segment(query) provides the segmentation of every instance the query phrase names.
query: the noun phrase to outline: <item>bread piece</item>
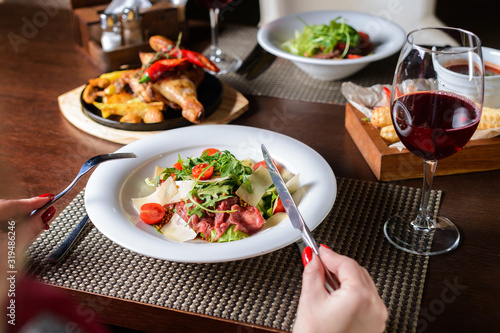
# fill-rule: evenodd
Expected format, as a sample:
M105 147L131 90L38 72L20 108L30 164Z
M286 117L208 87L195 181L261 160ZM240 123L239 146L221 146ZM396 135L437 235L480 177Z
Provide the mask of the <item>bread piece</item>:
M477 129L481 130L500 127L500 109L498 108L483 107L482 114L479 124Z
M372 113L372 117L371 121L374 126L379 127L384 127L392 124L392 122L390 112L390 108L389 106L386 106L382 107L377 107L373 109Z
M399 137L397 135L393 125L387 125L389 126L382 127L380 131L380 135L385 142L390 145L399 141Z

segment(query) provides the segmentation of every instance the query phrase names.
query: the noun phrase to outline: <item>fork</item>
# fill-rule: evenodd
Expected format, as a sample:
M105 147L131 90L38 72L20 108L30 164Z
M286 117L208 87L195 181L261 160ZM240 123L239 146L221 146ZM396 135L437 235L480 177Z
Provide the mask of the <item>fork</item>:
M115 159L129 158L133 158L138 157L133 153L112 153L110 154L104 154L95 156L86 161L82 166L78 174L68 187L58 194L50 201L46 204L40 208L36 209L30 214L33 215L40 211L45 209L53 204L73 188L80 178L96 166L103 162Z

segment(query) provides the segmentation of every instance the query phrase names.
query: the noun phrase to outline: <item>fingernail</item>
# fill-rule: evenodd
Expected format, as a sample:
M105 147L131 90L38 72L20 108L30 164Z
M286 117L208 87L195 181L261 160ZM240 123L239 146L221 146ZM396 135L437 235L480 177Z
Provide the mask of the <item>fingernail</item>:
M313 253L311 247L307 246L306 248L305 246L302 256L303 265L306 266L312 259Z
M46 224L51 220L55 213L56 209L52 206L51 206L43 213L41 217L43 222L44 223Z
M46 193L39 196L40 197L54 197L54 194L52 193Z
M325 248L330 249L327 245L323 244L321 244L319 245Z

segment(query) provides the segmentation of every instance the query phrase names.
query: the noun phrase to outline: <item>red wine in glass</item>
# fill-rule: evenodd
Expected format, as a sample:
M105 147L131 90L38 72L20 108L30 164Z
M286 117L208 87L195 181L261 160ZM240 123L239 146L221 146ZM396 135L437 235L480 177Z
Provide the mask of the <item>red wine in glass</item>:
M414 30L409 33L401 51L394 76L391 98L391 115L394 128L404 146L415 155L423 160L423 182L418 213L413 218L406 208L415 206L413 202L407 202L405 209L389 218L384 225L384 233L388 241L399 249L411 253L421 255L438 255L455 249L460 241L460 232L454 223L445 217L438 214L431 201L433 194L431 190L438 161L454 154L461 150L471 138L477 127L480 119L484 96L484 64L481 51L481 41L475 34L459 28L441 27L425 27ZM450 69L450 65L461 65Z
M203 7L207 9L214 8L221 8L225 6L233 0L196 0L197 3Z
M400 139L407 149L419 157L428 160L438 160L449 156L461 150L469 140L477 128L481 113L477 105L469 99L450 92L440 91L427 91L407 94L396 99L392 107L392 112L394 127Z

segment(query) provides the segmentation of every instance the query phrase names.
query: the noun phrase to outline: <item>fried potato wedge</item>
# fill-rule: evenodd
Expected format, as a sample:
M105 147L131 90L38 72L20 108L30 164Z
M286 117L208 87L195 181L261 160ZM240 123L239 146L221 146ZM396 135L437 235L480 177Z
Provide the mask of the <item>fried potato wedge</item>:
M131 112L127 114L120 118L120 122L123 123L142 123L142 118L136 114L135 114Z
M390 111L390 107L388 106L384 106L386 107L377 107L373 109L372 113L372 117L371 121L374 126L379 127L384 127L392 124L391 116Z
M389 145L399 141L399 137L397 135L393 125L389 125L381 128L380 133L380 135L385 142Z
M126 92L122 92L117 94L111 94L113 95L109 96L105 104L113 104L126 103L134 99L134 97L133 95Z
M128 70L123 70L119 71L115 71L107 73L102 74L98 77L102 79L106 79L111 83L118 79L122 77L123 73L124 73Z
M487 129L500 127L500 108L483 107L482 114L479 124L477 129L481 130L483 129Z
M124 116L129 113L133 113L142 118L143 118L148 109L153 106L161 110L165 107L163 102L154 102L150 103L140 102L136 102L134 99L126 103L115 103L107 104L95 102L92 104L102 111L101 112L103 118L107 118L112 115Z

